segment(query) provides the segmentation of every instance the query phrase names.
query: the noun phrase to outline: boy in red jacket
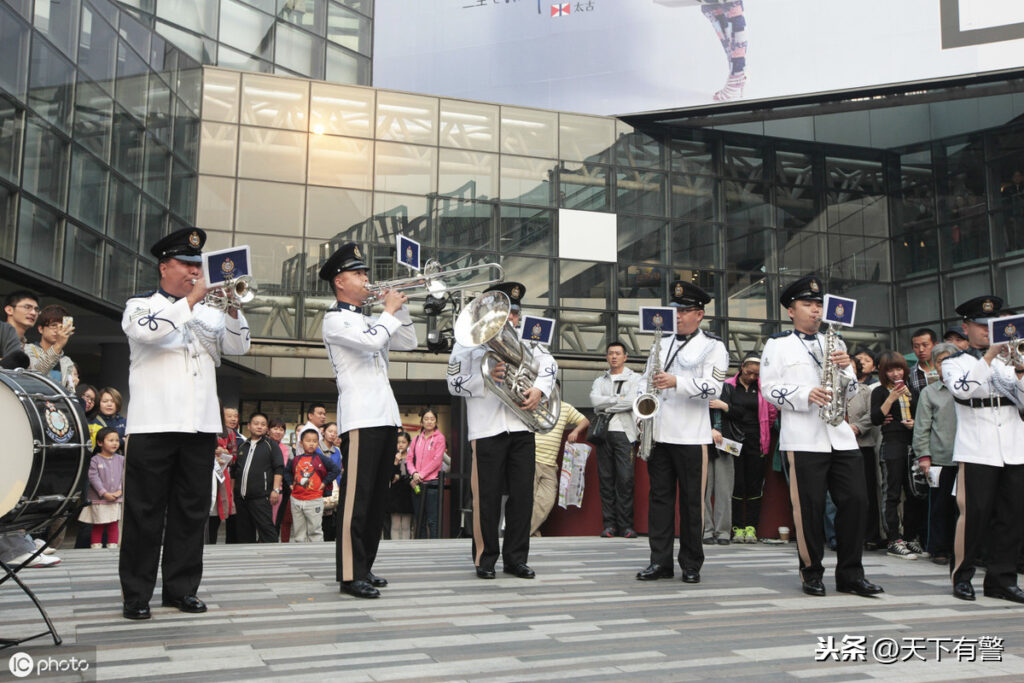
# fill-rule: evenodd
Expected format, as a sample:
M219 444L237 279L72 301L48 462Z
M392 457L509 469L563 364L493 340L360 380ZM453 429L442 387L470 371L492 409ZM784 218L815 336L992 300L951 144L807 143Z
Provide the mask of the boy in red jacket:
M319 450L320 434L316 428L309 426L300 432L300 444L303 452L292 459L285 470L285 481L291 488L291 497L290 502L293 522L291 540L296 543L319 541L323 540L322 520L324 507L323 502L324 489L327 483L336 479L340 473L333 461Z

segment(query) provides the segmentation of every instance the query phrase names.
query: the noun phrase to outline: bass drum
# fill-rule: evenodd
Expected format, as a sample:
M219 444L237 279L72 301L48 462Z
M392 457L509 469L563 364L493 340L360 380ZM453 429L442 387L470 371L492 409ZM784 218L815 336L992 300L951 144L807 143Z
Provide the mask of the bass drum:
M83 407L77 397L67 394L59 385L42 375L18 369L14 370L0 370L0 414L3 418L3 446L0 451L0 535L18 532L32 533L47 527L53 519L75 512L81 499L89 449L89 431Z

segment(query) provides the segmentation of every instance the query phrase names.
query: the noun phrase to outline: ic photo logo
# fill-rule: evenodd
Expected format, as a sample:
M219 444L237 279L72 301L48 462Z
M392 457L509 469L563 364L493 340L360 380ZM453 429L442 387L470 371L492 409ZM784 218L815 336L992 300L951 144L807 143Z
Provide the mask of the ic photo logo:
M33 673L35 666L32 656L23 652L16 652L10 657L8 666L11 674L17 678L23 678L28 676Z
M9 658L8 667L12 675L17 678L25 678L31 675L40 676L44 674L62 674L74 672L79 674L90 670L89 660L83 657L69 656L58 658L50 656L43 656L36 658L25 652L16 652Z

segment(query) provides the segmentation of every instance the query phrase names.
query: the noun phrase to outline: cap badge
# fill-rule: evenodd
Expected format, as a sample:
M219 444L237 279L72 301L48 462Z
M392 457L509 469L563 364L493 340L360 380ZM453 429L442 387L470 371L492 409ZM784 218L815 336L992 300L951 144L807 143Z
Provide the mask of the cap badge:
M188 241L191 246L195 248L199 248L201 243L201 239L199 233L196 231L192 231L188 237Z
M511 298L514 299L519 299L521 295L521 291L519 286L514 286L512 290L511 291Z
M674 290L674 296L680 299L683 295L684 291L682 283L676 283Z
M353 250L354 257L360 260L364 259L363 258L358 246L354 244Z
M994 302L990 300L985 300L982 304L982 311L985 313L990 313L994 311Z
M820 288L818 284L817 280L812 279L809 284L810 291L816 294L820 292Z

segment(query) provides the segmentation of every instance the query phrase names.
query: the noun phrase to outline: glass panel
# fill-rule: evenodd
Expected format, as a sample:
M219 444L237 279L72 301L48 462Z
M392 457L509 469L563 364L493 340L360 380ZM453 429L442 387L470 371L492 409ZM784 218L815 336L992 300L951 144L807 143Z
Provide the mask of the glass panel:
M328 12L327 38L332 41L349 49L366 55L370 55L372 32L372 21L349 10L331 3Z
M829 230L851 234L884 237L889 235L888 222L888 201L884 195L866 196L844 193L828 192L827 197L828 204L827 213Z
M276 5L275 0L241 0L245 3L268 14L274 14Z
M152 75L148 81L149 89L147 101L148 117L146 122L147 130L166 144L171 144L171 125L172 121L171 102L171 95L169 87L156 75Z
M161 145L155 140L151 138L146 142L146 154L144 178L144 190L161 202L166 202L167 183L169 172L170 156L166 148Z
M559 178L560 205L565 208L585 210L610 211L610 176L608 167L596 164L562 162Z
M16 198L11 189L0 184L0 258L13 261L15 257L15 250L16 244L15 239L17 219Z
M690 265L700 268L718 267L718 241L722 231L721 226L699 223L680 223L672 227L672 263L679 265Z
M308 238L330 238L349 231L352 226L364 224L371 214L372 206L372 193L353 190L318 187L307 187L305 233ZM307 238L307 244L311 241Z
M610 308L612 284L612 264L562 259L558 262L559 278L559 307L602 309Z
M709 174L714 173L711 153L711 149L708 143L700 141L672 140L670 144L671 148L671 170L690 173Z
M125 42L121 41L118 47L118 62L115 95L116 100L141 121L146 121L147 107L148 70L145 63Z
M437 217L438 245L441 249L454 247L478 250L493 250L493 223L492 218L493 206L489 203L482 203L452 200L447 198L437 198L434 212Z
M305 213L305 188L301 185L239 180L236 207L236 229L240 231L262 233L267 234L298 233L297 223Z
M744 271L755 271L759 274L766 269L766 261L769 257L771 246L771 231L743 226L726 226L725 232L726 246L726 266L733 269Z
M239 176L299 183L305 182L307 134L242 126L241 131L239 157Z
M102 232L104 227L107 192L107 172L104 166L97 161L89 154L75 147L73 154L71 173L71 186L76 189L70 193L68 212L86 224Z
M886 281L890 280L889 265L889 239L844 235L829 232L828 237L829 259L832 277L878 281Z
M320 135L309 135L309 184L348 187L373 190L373 156L374 144L372 140Z
M298 296L303 290L301 281L296 281L295 277L303 272L302 239L278 236L269 236L235 233L235 245L248 244L251 248L254 276L260 287L260 293L267 297L268 303L247 307L246 314L253 337L297 338L295 315Z
M502 256L499 261L504 270L505 282L518 282L524 285L525 289L522 301L525 306L532 306L545 307L550 306L553 261L546 258L535 258L519 256Z
M198 166L198 157L201 132L199 119L189 111L182 100L177 100L175 105L176 109L174 129L174 137L173 152L181 157L190 167L194 168Z
M20 202L20 216L16 248L16 260L19 265L40 275L56 278L60 272L63 237L62 222L56 213L34 202L22 195Z
M75 40L78 28L79 2L75 0L35 0L35 9L34 26L40 33L48 38L64 53L74 60L75 54Z
M724 174L729 177L747 181L757 181L765 178L764 153L761 149L733 146L726 146L724 151L723 166Z
M352 233L346 235L346 239L362 243L377 242L394 245L394 234L403 234L425 245L433 245L433 234L427 198L420 196L398 195L387 194L374 191L374 214L369 226L353 226L357 229Z
M194 221L197 176L193 170L175 161L172 164L172 174L170 198L170 208L187 222Z
M958 220L951 225L945 225L940 228L940 236L944 245L948 250L950 261L955 266L969 263L989 257L988 219L986 215L968 217Z
M862 192L872 194L884 194L884 175L881 162L877 161L856 159L841 159L830 157L826 161L827 182L830 188L837 190Z
M802 231L780 230L776 234L778 253L778 269L780 273L785 274L785 284L802 276L820 271L822 263L825 263L820 233L811 231Z
M140 251L147 254L150 247L167 233L164 229L166 212L163 208L144 197L142 201L142 210L140 224L140 240L139 245Z
M767 184L757 183L747 183L732 181L723 181L725 197L726 222L736 225L770 226L772 209L769 190Z
M121 244L134 244L137 237L137 226L139 210L139 194L131 185L120 180L115 177L111 177L110 182L109 205L107 227L107 234Z
M672 217L690 220L717 220L716 179L707 176L687 175L679 175L673 174L671 178L672 208Z
M933 279L909 283L902 283L900 287L895 289L897 300L897 324L923 324L941 317L941 290L937 281ZM935 330L939 333L943 330Z
M554 204L552 193L552 179L557 169L556 162L544 159L535 159L502 155L500 161L501 172L500 187L502 201L550 206Z
M761 272L745 273L727 273L725 275L725 287L728 299L728 318L744 318L762 321L768 317L769 303L769 295L766 277ZM719 311L719 316L725 312Z
M24 154L23 188L45 199L60 208L64 207L66 182L68 145L47 127L41 126L30 117L26 127Z
M244 73L242 80L241 123L254 125L295 130L308 130L308 105L309 85L307 81L279 78Z
M113 80L115 74L117 50L118 43L114 29L109 25L87 5L83 8L78 60L79 67L93 78L112 90L109 82Z
M324 0L277 0L278 18L301 27L318 35L324 35L326 4Z
M220 26L231 27L231 30L223 31L220 36L221 41L238 49L244 53L270 60L273 54L273 33L274 21L272 17L252 9L233 0L221 0L220 15Z
M482 199L493 198L497 195L498 183L498 155L478 152L441 149L439 155L439 166L438 189L439 194L455 196L461 199Z
M617 172L617 193L616 210L620 213L632 213L662 216L666 215L665 188L665 174L628 169Z
M635 130L630 126L621 121L616 121L617 137L615 144L616 150L616 160L618 164L627 166L659 169L664 167L662 156L663 147L658 140L645 133Z
M218 66L251 72L264 73L274 73L274 67L272 62L260 59L226 47L221 44L217 49L218 58L217 61Z
M935 192L929 151L923 151L901 156L901 185L902 201L899 207L899 226L906 231L922 228L934 227L935 215Z
M108 159L108 145L112 128L111 119L112 99L95 85L84 80L79 82L76 92L74 134L74 140L104 160Z
M378 139L395 140L402 142L437 145L438 98L383 91L378 91L376 129Z
M234 176L236 172L236 167L238 143L238 126L203 121L201 131L201 136L199 168L200 173L209 173L221 175Z
M0 4L0 89L10 93L20 99L25 96L27 84L30 28L15 19L11 11L6 7Z
M506 153L555 158L558 152L557 141L558 126L557 113L537 110L501 107L501 151Z
M661 306L664 302L664 293L668 269L654 265L618 265L618 294L620 311L638 311L640 306Z
M204 120L220 121L228 123L237 123L239 119L239 105L240 95L239 74L216 69L205 69L204 74L202 115Z
M64 284L95 295L101 295L101 280L105 242L100 235L88 229L68 224L64 258ZM118 268L124 265L118 263Z
M21 15L25 20L31 22L32 18L32 0L5 0L6 4L10 5L14 11Z
M554 211L503 205L500 208L500 249L503 253L516 252L535 254L551 254L554 219Z
M5 178L17 184L20 173L21 161L20 149L21 145L24 114L5 101L0 99L0 178Z
M121 15L118 25L120 35L124 37L128 44L139 54L145 56L149 55L151 32L131 15L129 12L129 16ZM148 3L148 6L143 8L147 13L152 14L155 10L152 3Z
M218 0L158 0L156 10L157 16L171 23L203 35L213 37L217 36Z
M154 26L157 33L173 43L176 49L180 50L185 54L203 64L217 64L217 46L214 41L176 28L158 20Z
M374 132L374 93L373 89L338 86L319 83L312 83L312 107L310 123L310 131L318 135L326 134L362 137L372 137Z
M666 248L667 224L666 220L641 218L622 215L618 215L618 252L620 261L635 261L651 263L664 263L669 253Z
M867 301L871 302L871 306L857 306L856 319L857 328L874 326L889 328L892 324L890 298L890 288L886 285L861 282L851 282L836 278L832 278L829 283L829 292L863 302Z
M370 85L370 59L349 52L341 48L328 45L327 52L326 79L333 82L366 85Z
M235 184L234 178L224 178L200 175L197 190L196 225L206 230L224 230L229 231L234 228Z
M788 151L776 150L776 182L789 185L813 185L814 181L813 172L813 157L809 154Z
M376 146L375 161L375 178L374 189L386 191L411 193L424 195L436 191L437 183L437 148L384 142L378 142Z
M342 4L352 8L368 16L373 16L373 7L374 3L373 0L339 0Z
M499 106L454 100L440 99L440 144L444 146L485 151L497 151L498 141L497 137Z
M615 141L615 120L610 118L602 118L586 116L580 116L562 113L559 117L560 132L559 145L559 155L562 160L574 161L608 162L611 158L611 148Z
M146 132L118 107L114 123L112 145L112 165L129 178L137 183L141 184L141 173L143 158L143 140Z
M821 230L825 227L823 217L819 214L815 192L808 188L775 186L775 195L777 227L795 230Z
M318 79L323 78L324 64L324 41L301 30L294 28L284 22L278 22L276 37L276 46L275 63L305 76Z
M74 68L66 59L42 40L34 40L32 44L28 99L28 103L42 116L62 129L67 131L70 121L72 87L74 80Z
M136 258L128 251L109 244L106 247L106 264L104 270L104 294L108 300L120 302L125 301L135 292Z

